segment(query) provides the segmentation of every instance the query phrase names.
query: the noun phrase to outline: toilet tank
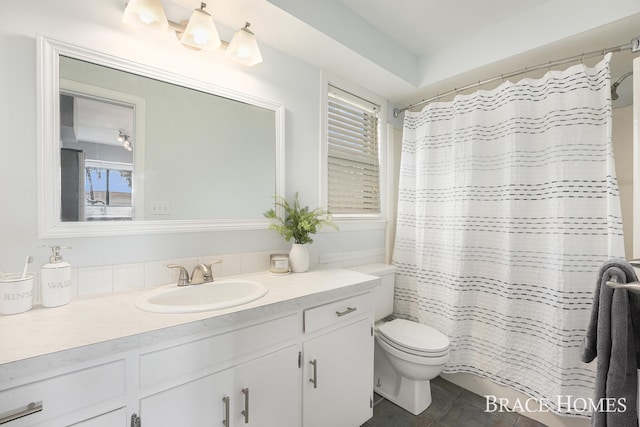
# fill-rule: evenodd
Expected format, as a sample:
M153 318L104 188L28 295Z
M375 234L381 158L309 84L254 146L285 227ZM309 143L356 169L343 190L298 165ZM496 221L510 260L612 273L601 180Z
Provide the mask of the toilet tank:
M351 268L352 270L367 274L381 278L381 285L374 288L375 306L375 321L379 320L393 313L395 274L395 266L381 263L374 263Z

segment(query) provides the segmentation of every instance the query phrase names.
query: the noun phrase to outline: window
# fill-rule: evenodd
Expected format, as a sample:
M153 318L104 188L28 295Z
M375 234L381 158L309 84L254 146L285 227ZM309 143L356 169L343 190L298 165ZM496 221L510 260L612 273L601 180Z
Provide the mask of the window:
M332 214L338 217L372 217L379 218L381 215L379 142L380 138L380 126L379 122L380 106L328 84L327 119L327 207Z
M85 220L132 220L132 164L99 161L93 160L85 160L85 181L84 185L85 197Z

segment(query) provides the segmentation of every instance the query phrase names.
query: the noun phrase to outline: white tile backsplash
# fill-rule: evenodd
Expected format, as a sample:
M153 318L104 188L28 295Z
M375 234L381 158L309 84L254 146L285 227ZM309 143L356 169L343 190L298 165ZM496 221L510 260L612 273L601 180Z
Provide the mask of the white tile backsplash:
M274 252L263 252L259 253L259 270L261 271L265 271L269 270L270 266L270 255L273 253L285 253L282 251L278 251Z
M220 256L223 261L221 265L221 276L227 276L234 275L243 273L242 268L242 254L231 254Z
M386 257L385 248L375 248L361 251L332 253L324 254L319 257L319 265L323 268L348 268L373 263L384 263Z
M143 288L145 283L145 263L132 263L134 264L113 265L113 291Z
M91 267L78 269L78 296L90 295L113 292L113 266L102 266L100 267Z
M78 283L79 285L78 270L73 268L72 267L71 276L71 280L72 284L71 289L71 297L77 297L79 294L79 288ZM41 292L39 292L38 295L41 295Z
M281 249L268 251L205 256L148 262L101 266L72 269L72 297L108 293L173 283L177 282L179 271L175 269L171 269L166 266L173 263L183 265L190 274L195 266L200 263L209 264L215 260L222 260L222 263L213 265L214 278L269 270L270 264L270 255L275 253L280 254L289 252ZM376 262L384 262L384 249L324 254L320 256L315 248L311 247L311 265L320 268L346 268ZM35 292L38 299L40 292Z
M156 261L152 262L148 262L144 263L144 287L154 286L162 284L166 284L177 281L178 271L174 269L170 269L166 266L172 262L166 261Z
M246 253L241 255L241 273L249 273L253 272L260 271L260 254L256 252L252 253Z

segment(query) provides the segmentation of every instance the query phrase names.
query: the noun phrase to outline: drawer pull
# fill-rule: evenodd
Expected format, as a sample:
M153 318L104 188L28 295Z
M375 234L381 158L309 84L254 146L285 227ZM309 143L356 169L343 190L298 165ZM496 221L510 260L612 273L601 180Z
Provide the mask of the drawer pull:
M313 385L314 389L317 389L317 359L314 359L309 362L313 367L313 377L310 379L309 380Z
M341 312L342 311L336 311L336 315L339 317L341 317L348 314L353 312L357 310L357 308L355 307L347 307L347 309Z
M243 411L241 411L241 413L244 417L245 421L244 420L245 424L249 424L249 388L244 388L240 391L245 395L245 407Z
M4 424L26 416L39 412L43 410L43 406L42 401L37 402L32 402L25 406L5 413L0 415L0 424Z
M224 409L224 416L223 421L222 423L224 427L229 427L229 414L230 416L229 402L230 398L228 396L224 396L222 400L223 401Z

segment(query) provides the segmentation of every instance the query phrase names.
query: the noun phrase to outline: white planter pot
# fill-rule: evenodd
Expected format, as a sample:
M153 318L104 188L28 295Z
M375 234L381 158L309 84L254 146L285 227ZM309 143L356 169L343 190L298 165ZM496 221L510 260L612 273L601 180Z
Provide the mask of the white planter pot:
M289 262L291 271L296 273L301 272L306 272L309 268L310 260L308 246L305 244L299 244L293 243L289 256Z

